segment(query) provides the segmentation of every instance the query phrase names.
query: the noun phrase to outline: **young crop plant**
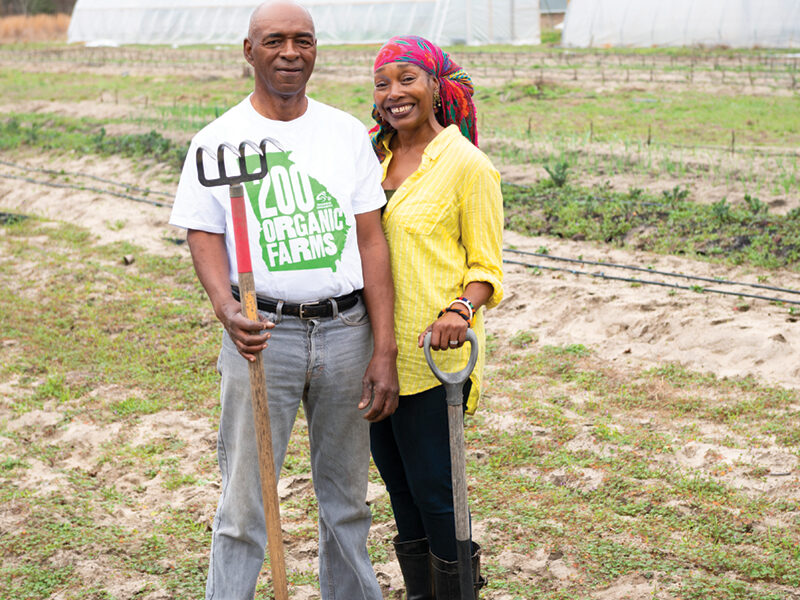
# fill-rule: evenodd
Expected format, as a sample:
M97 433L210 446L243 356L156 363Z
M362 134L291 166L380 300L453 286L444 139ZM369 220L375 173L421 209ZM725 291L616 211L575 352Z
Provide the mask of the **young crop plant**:
M525 330L523 331L517 331L511 338L509 342L512 347L519 348L525 348L529 345L536 342L538 340L538 336L534 333L530 331Z
M730 222L732 218L731 207L725 198L713 203L711 206L712 213L716 221L723 223Z
M753 215L760 215L768 213L768 206L758 198L754 197L749 194L745 194L744 199L745 203L749 210Z
M553 184L554 185L559 188L563 187L567 182L570 165L566 159L562 159L552 164L548 164L543 167L549 175Z
M669 203L675 203L683 201L689 196L689 190L683 188L679 185L677 185L669 190L665 190L662 192L662 196L665 201Z
M507 228L529 235L547 235L576 240L592 240L666 254L682 253L700 258L711 258L731 264L749 264L771 268L796 266L800 260L800 230L797 226L800 210L794 210L785 215L763 213L762 202L750 198L752 208L721 201L711 204L698 204L687 199L688 190L679 186L659 196L644 192L618 192L609 186L584 187L574 186L557 187L547 180L530 187L503 185Z

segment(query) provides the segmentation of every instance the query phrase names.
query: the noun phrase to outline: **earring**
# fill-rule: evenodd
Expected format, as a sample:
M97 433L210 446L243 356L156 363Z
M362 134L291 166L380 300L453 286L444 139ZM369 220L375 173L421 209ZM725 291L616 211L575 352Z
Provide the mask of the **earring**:
M434 90L433 97L433 106L435 110L438 110L441 106L441 100L438 88Z

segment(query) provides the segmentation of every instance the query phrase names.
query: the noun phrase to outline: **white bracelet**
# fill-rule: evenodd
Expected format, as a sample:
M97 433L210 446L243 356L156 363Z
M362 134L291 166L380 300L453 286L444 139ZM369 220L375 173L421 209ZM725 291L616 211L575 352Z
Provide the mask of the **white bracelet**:
M462 300L458 299L454 299L448 306L448 308L452 307L453 305L454 304L459 303L466 307L469 312L469 322L473 322L472 321L474 314L472 307L468 304Z

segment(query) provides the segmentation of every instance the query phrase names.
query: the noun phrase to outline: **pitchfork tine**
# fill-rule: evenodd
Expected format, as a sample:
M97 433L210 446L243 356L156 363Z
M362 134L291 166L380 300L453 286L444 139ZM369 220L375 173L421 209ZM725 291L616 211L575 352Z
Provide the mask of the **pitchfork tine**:
M217 162L220 179L227 182L232 181L233 178L227 176L224 159L225 157L225 150L228 149L233 155L238 157L237 148L228 142L223 142L218 146L217 155ZM240 175L244 174L243 170Z
M215 183L205 177L205 172L203 162L203 153L206 153L213 161L217 157L207 148L203 146L198 146L196 153L196 163L198 174L198 178L201 184L202 185L208 187L215 185Z
M261 179L266 176L267 172L266 147L262 142L261 148L249 140L245 140L239 144L238 152L239 154L239 164L241 175L246 175L248 179L255 178ZM259 159L259 169L251 173L247 171L246 158L246 149L248 146L254 150Z
M265 178L268 172L266 144L272 144L279 150L283 152L283 147L275 140L271 138L263 138L258 146L250 140L242 141L236 149L231 143L224 142L218 146L216 156L206 147L198 146L196 154L196 161L199 181L203 186L212 187L227 184L232 185ZM203 161L203 151L216 160L218 167L218 177L214 179L206 177ZM239 173L235 175L228 175L225 166L225 154L228 150L238 161ZM246 150L249 146L259 158L259 168L255 171L248 173L246 159Z

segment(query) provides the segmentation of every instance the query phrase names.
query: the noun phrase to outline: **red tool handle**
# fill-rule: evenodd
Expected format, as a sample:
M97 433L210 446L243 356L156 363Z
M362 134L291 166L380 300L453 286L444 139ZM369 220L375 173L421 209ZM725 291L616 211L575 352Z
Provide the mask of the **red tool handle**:
M245 206L243 192L243 187L239 184L230 186L233 227L238 273L247 273L252 272L252 266L249 249L249 241Z

